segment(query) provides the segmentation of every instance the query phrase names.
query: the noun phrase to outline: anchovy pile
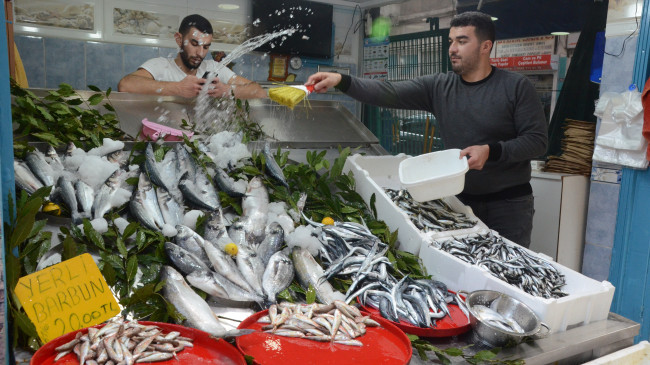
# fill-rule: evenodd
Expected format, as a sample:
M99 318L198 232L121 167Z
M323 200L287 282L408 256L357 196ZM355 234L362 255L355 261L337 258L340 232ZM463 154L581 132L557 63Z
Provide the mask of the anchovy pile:
M265 332L287 337L302 338L316 341L355 346L363 346L362 342L355 338L366 334L366 327L380 327L379 323L373 320L368 316L363 316L358 309L343 302L337 300L330 304L295 304L284 302L270 307L268 316L261 317L257 322L267 324L261 329Z
M335 222L333 226L322 225L316 222L308 221L313 225L321 227L323 233L320 239L323 244L320 252L322 261L328 265L320 281L326 281L332 277L349 278L353 281L346 294L346 304L358 297L361 304L376 308L384 318L397 322L402 320L419 327L435 327L437 320L450 315L447 304L455 302L469 319L463 300L450 294L443 283L431 280L414 280L405 275L400 281L388 272L391 263L385 255L389 246L384 244L363 225L349 222Z
M385 188L387 194L396 205L408 215L410 219L417 228L425 232L435 232L464 229L474 227L478 221L464 214L453 211L449 205L440 199L424 202L420 202L414 201L406 189L396 190Z
M143 325L134 321L128 322L119 320L108 323L100 329L92 327L88 328L87 333L78 332L75 339L56 348L57 355L54 361L58 361L71 352L76 354L80 365L93 365L102 364L107 365L149 363L169 360L175 357L177 353L188 347L193 347L192 339L180 336L180 332L174 331L165 334L157 325Z
M546 298L559 298L569 295L560 289L566 285L565 277L549 262L539 257L533 256L520 246L507 243L498 235L488 232L487 234L464 237L433 242L436 247L464 261L486 269L494 276L534 296Z

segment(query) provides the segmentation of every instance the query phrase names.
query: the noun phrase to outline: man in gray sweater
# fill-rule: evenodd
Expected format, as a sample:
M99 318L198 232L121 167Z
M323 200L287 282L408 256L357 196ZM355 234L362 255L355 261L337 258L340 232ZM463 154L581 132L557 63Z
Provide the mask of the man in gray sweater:
M494 26L490 16L476 11L456 15L451 21L449 38L450 42L449 54L453 72L433 74L399 82L386 82L321 72L311 75L306 84L315 86L315 92L324 92L333 87L364 103L391 108L424 110L434 114L439 125L440 133L445 148L461 148L461 156L467 156L470 169L466 176L464 191L457 196L465 204L470 206L478 218L505 237L525 247L530 245L534 207L530 182L531 174L530 160L545 154L548 139L547 124L541 103L532 84L525 76L493 67L489 59L495 36Z

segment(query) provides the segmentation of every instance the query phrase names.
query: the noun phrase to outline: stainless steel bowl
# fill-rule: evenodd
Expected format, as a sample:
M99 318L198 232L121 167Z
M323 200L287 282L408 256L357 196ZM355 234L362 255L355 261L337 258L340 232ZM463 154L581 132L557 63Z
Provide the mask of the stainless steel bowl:
M501 347L515 345L519 344L525 337L541 338L549 333L549 328L539 320L537 316L527 305L516 299L508 295L496 291L486 290L480 290L469 293L465 299L470 315L470 322L476 336L481 340L487 344L496 347ZM480 320L473 306L482 305L490 308L505 317L514 320L525 332L520 333L503 329L486 322Z

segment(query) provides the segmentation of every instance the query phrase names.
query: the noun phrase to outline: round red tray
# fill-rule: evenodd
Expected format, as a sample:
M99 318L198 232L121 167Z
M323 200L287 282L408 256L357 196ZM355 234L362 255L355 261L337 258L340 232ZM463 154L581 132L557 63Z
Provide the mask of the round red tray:
M165 333L173 331L178 331L183 336L193 339L194 347L186 348L177 354L177 359L173 359L161 362L157 362L154 364L165 365L181 364L192 365L205 364L228 365L246 365L246 362L242 354L233 346L224 340L210 338L209 334L199 330L178 325L165 323L141 321L139 323L146 325L155 325L161 328ZM61 336L49 342L39 349L32 358L30 364L33 365L46 365L55 364L54 360L57 354L55 348L73 340L79 331L86 333L87 329L84 328ZM56 365L79 364L77 357L73 352L56 361ZM98 328L104 326L98 324Z
M382 317L377 309L367 306L361 305L361 308L370 314L372 318L376 320L380 318L393 324L406 333L416 335L422 337L449 337L459 335L470 330L471 326L467 317L456 304L448 304L448 307L451 317L447 316L440 320L436 320L436 327L424 328L415 326L407 322L401 320L398 322L390 321ZM455 294L454 292L450 291L450 293Z
M396 365L408 364L412 355L412 349L410 341L402 331L388 321L382 318L374 318L380 323L381 327L367 327L365 335L355 338L363 343L361 347L338 344L318 342L312 340L279 336L261 331L238 337L236 343L241 352L254 358L255 363L260 365L311 364L315 365L362 364L385 364ZM246 328L260 330L263 324L257 322L260 317L267 315L268 310L264 310L249 317L239 325L240 329Z

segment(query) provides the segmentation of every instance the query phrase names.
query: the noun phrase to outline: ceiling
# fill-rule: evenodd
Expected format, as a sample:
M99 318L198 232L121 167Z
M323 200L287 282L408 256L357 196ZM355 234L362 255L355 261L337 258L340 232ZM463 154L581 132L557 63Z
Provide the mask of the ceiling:
M606 0L313 0L336 5L355 7L357 5L363 9L377 8L388 5L399 4L392 7L403 8L400 19L404 19L411 15L415 15L413 8L434 9L443 3L447 6L451 6L452 12L458 13L479 10L497 18L496 25L496 39L507 39L550 34L555 31L578 32L582 29L587 19L591 5L595 2L608 1ZM419 13L412 18L421 18ZM437 16L432 9L433 16Z

